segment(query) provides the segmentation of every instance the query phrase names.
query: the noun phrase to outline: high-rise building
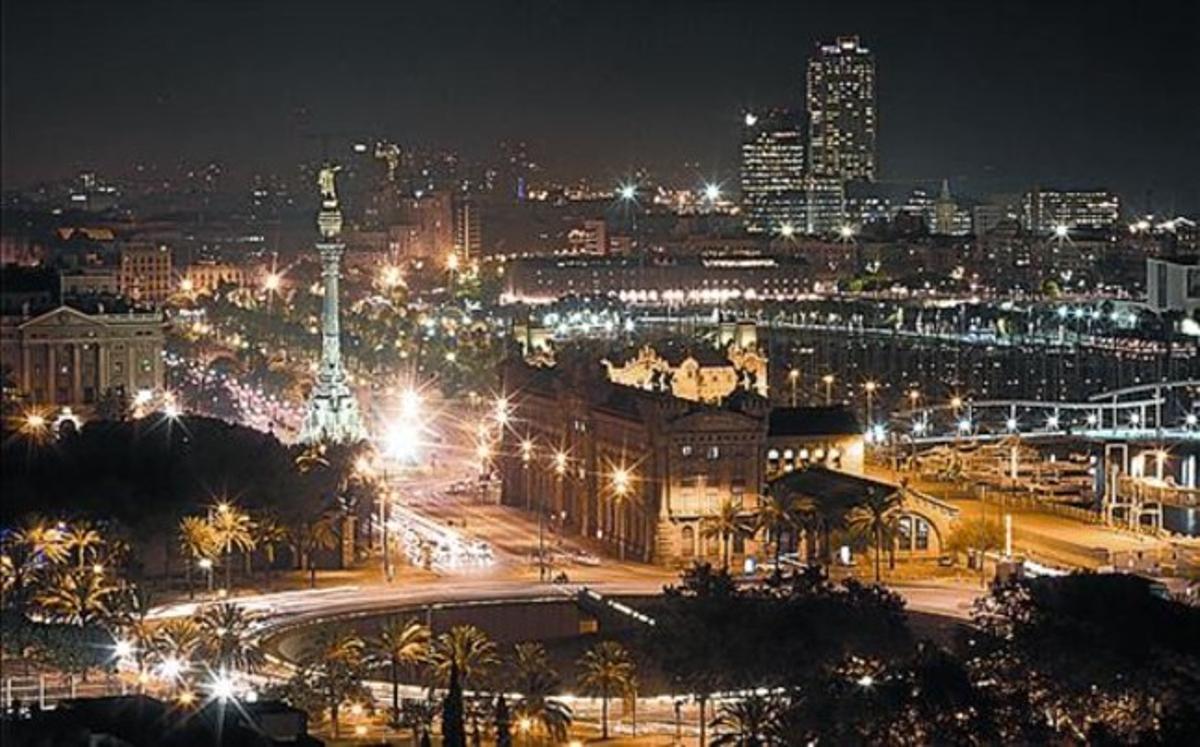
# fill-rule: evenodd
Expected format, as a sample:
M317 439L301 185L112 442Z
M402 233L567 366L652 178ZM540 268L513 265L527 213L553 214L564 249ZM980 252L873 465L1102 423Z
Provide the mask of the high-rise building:
M452 194L446 192L431 192L405 199L399 209L398 221L389 227L389 247L395 258L403 260L445 258L455 249L455 224Z
M468 194L458 194L454 200L454 250L465 258L479 258L483 250L482 236L482 222L480 205Z
M741 150L741 177L742 209L745 229L752 233L788 233L801 230L804 223L804 156L803 135L795 113L783 110L774 110L767 112L746 114Z
M836 234L846 223L844 182L839 177L826 177L810 176L805 179L803 233L813 235Z
M172 279L172 257L170 249L164 245L126 245L120 250L119 281L121 293L132 300L149 302L157 304L166 300L174 290Z
M1120 219L1120 199L1114 192L1106 189L1044 189L1036 187L1025 194L1022 204L1022 225L1026 230L1038 235L1048 235L1060 230L1112 230Z
M807 71L808 159L810 174L817 177L835 177L844 180L874 180L876 173L875 62L871 52L861 45L857 36L839 37L835 44L821 44L815 56L809 59Z

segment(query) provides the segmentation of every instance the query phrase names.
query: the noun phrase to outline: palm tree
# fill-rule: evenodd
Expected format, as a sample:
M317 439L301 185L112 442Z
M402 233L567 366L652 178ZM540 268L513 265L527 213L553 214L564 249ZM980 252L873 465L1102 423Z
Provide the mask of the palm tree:
M324 630L306 656L305 666L311 672L311 687L329 710L335 738L340 735L339 716L342 703L365 694L362 680L366 665L364 641L348 629L338 627L332 627Z
M389 664L392 689L392 719L394 726L400 723L399 673L401 667L410 668L429 659L431 632L429 628L415 619L404 621L392 618L383 627L376 638L369 642L378 660Z
M155 658L160 662L173 658L180 663L182 671L186 671L193 659L200 650L204 634L196 621L188 618L171 618L164 621L154 629L151 645Z
M110 612L108 601L117 588L107 583L103 574L75 569L59 573L48 586L39 593L34 601L50 617L64 622L81 626L106 618Z
M185 516L180 522L178 531L180 550L187 560L187 585L190 599L194 598L193 569L197 562L202 559L210 559L217 551L219 546L215 532L210 524L202 518L194 516Z
M732 543L736 537L745 537L752 536L753 530L742 515L741 507L730 500L725 500L719 507L717 513L706 517L702 534L707 539L716 537L722 540L723 568L728 571Z
M871 538L874 549L874 568L875 582L879 583L881 579L881 559L885 537L890 538L894 529L893 514L900 508L902 501L899 491L886 492L871 486L867 491L862 502L853 509L847 517L847 526L850 530Z
M213 509L210 520L218 545L222 552L225 569L225 589L231 589L231 568L230 555L235 548L246 555L254 549L253 522L249 515L230 503L222 502Z
M261 615L248 611L243 607L233 603L225 603L205 609L198 619L198 624L203 636L203 651L213 670L228 671L254 672L263 662L263 653L254 632L261 620Z
M636 668L626 649L615 641L602 641L588 650L577 662L580 669L579 684L582 690L587 693L600 695L602 702L602 739L608 739L608 725L609 703L611 697L622 694L628 690L631 680L636 676Z
M540 727L556 744L566 741L569 728L573 719L572 711L565 703L552 697L559 683L559 678L550 663L544 647L541 643L528 642L517 644L514 648L514 657L512 663L517 688L522 696L515 707L518 713Z
M807 497L795 495L787 497L770 493L760 507L756 519L756 530L761 530L768 539L773 537L775 566L778 570L785 532L794 537L799 529L804 525L815 509L815 503Z
M104 544L104 539L89 521L80 520L68 525L62 533L62 541L68 552L74 552L77 568L82 570L88 555L93 553Z
M758 747L775 743L773 736L779 708L775 702L764 696L752 695L725 703L720 708L712 724L713 729L721 733L710 743L715 746L732 745L736 747Z
M28 546L35 557L40 556L50 563L56 565L65 561L69 555L69 550L64 542L63 525L36 514L32 514L26 517L22 527L17 532L18 541Z
M289 529L289 536L293 549L300 561L302 569L307 569L310 574L310 587L315 589L317 573L314 556L316 552L335 549L338 543L337 527L339 518L335 511L326 511L310 521L303 521Z
M472 625L457 625L438 637L432 656L432 662L436 678L439 682L446 681L449 676L452 664L456 665L464 686L476 685L485 678L492 668L499 663L495 645L482 630Z
M253 524L254 544L265 551L266 559L266 573L268 590L272 587L272 573L276 559L277 548L286 543L288 537L286 529L273 512L264 512L257 517Z

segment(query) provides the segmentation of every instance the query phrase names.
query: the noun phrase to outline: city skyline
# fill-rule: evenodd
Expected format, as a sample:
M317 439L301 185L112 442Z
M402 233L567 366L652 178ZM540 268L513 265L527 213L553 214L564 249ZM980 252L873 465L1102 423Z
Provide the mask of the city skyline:
M797 8L767 2L748 15L731 5L657 3L645 8L616 1L600 13L583 4L556 5L552 16L535 5L466 5L417 11L366 4L352 5L335 35L315 5L259 6L211 16L195 8L103 11L71 4L4 8L4 187L13 188L86 169L119 172L137 160L167 166L182 160L218 160L238 181L258 172L287 173L321 151L321 138L387 137L405 143L429 143L486 159L499 139L522 139L552 177L614 179L643 165L675 179L692 174L736 185L743 113L776 106L803 110L805 66L820 44L854 33L875 54L878 80L878 179L883 183L951 180L957 193L1015 192L1031 186L1105 186L1123 193L1133 211L1186 212L1196 209L1195 111L1182 96L1198 65L1188 51L1187 30L1197 11L1182 3L1158 3L1148 12L1097 15L1078 3L961 9L935 4ZM86 26L104 47L61 44L63 28Z

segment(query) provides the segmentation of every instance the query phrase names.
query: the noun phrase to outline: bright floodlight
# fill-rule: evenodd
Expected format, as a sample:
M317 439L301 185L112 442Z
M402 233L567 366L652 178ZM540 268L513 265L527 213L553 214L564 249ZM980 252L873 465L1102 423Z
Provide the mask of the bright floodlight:
M419 414L421 406L421 397L419 393L412 389L406 389L401 396L401 411L404 417L409 418L414 418Z
M957 409L961 407L963 403L962 398L958 396L951 397L950 403L952 408Z
M853 227L847 224L839 227L838 232L840 238L847 240L853 237L855 232Z
M1136 412L1130 414L1129 421L1131 425L1136 426L1140 424L1141 418L1140 414Z
M235 687L231 678L227 675L223 673L216 676L210 684L210 692L213 698L219 700L228 700L233 698L235 694Z
M915 420L912 424L912 431L918 435L923 434L926 430L927 426L924 420Z
M1067 238L1069 233L1069 227L1064 224L1056 224L1053 229L1054 236L1059 239Z
M875 681L873 677L869 674L865 674L857 680L857 684L862 687L867 688L872 687Z
M744 117L744 122L747 127L753 127L758 123L758 118L755 114L751 112L747 112Z
M972 422L968 419L963 419L959 421L958 426L959 431L965 433L969 432L972 428Z
M1059 428L1059 417L1056 415L1052 415L1047 418L1047 423L1046 421L1047 428L1052 430Z
M1086 418L1088 425L1095 426L1098 422L1098 418L1095 413L1087 414L1087 418Z
M1185 417L1185 425L1189 427L1196 427L1198 420L1197 415L1193 413L1188 413Z
M383 450L385 455L393 459L406 460L413 458L416 453L418 434L415 425L409 422L397 422L389 425L383 436Z
M1016 418L1011 417L1006 420L1006 428L1010 431L1016 431L1018 426Z
M280 275L274 272L266 274L263 285L265 290L272 292L277 291L280 287L281 283L281 279Z
M714 183L707 183L704 187L703 193L706 200L714 202L721 198L721 190L719 185Z
M621 199L625 201L633 201L637 195L637 190L635 185L631 184L622 184L618 189L618 194Z
M795 236L796 230L793 224L789 223L785 223L780 226L779 232L782 237L787 238L791 238Z
M127 640L122 639L116 641L114 645L114 655L119 659L127 658L133 654L133 644Z
M182 670L182 665L178 658L172 656L163 660L158 669L159 674L162 679L173 680L179 676Z
M624 468L617 468L613 470L612 479L612 483L615 491L619 494L623 494L628 490L631 478L629 472Z
M180 417L181 411L177 404L173 402L167 402L163 408L163 414L170 419L176 419Z

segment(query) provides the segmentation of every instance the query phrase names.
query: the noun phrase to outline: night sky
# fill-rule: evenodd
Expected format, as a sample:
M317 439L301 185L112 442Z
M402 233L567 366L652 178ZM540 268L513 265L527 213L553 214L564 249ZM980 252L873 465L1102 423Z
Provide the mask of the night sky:
M554 175L614 177L642 164L674 177L692 173L735 181L738 122L745 106L802 105L804 61L817 41L856 32L877 55L881 177L885 182L951 178L958 192L977 195L1022 188L1032 183L1114 186L1139 210L1149 189L1160 212L1200 207L1200 4L1194 0L1123 2L812 2L607 0L588 2L131 2L52 3L44 0L3 1L3 180L6 187L70 174L82 167L121 172L135 161L219 160L240 177L259 170L289 171L298 160L320 155L319 132L358 138L381 136L457 149L481 157L501 138L523 138Z

